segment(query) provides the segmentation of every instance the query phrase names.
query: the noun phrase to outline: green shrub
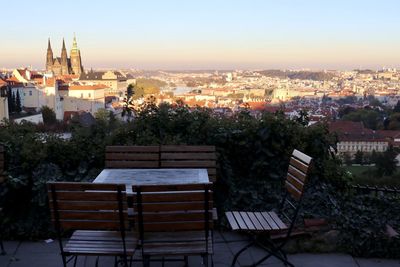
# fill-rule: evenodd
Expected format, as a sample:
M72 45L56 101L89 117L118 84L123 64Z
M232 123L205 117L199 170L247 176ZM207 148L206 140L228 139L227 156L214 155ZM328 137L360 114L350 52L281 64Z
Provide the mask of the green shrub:
M283 193L282 183L286 173L290 154L296 148L314 157L314 166L304 204L303 216L328 218L330 222L343 232L345 241L347 232L352 234L355 244L344 242L346 251L362 254L365 246L359 244L360 238L356 235L363 233L368 216L377 216L384 205L379 202L369 201L371 212L353 218L351 214L363 211L358 204L359 199L351 194L347 186L351 179L342 167L340 161L331 156L330 147L334 146L335 140L329 133L325 125L306 127L299 121L288 120L282 113L264 113L257 119L245 110L230 116L218 115L205 108L190 109L182 104L173 107L165 104L158 107L152 104L148 104L135 114L133 121L126 123L120 122L110 115L97 116L96 123L90 127L84 127L75 122L68 127L73 137L67 140L60 138L57 133L40 130L34 125L27 123L19 125L10 123L0 128L0 142L6 146L7 169L10 178L0 193L0 204L4 206L3 231L4 235L11 238L43 238L51 235L48 204L45 185L47 181L92 181L104 167L105 146L110 145L139 145L170 144L215 145L218 153L218 179L215 196L218 209L221 213L227 209L263 210L276 207ZM382 240L384 223L374 225L372 236ZM394 220L398 218L387 212L385 220ZM393 200L392 206L400 204L398 200ZM381 242L386 248L389 243Z

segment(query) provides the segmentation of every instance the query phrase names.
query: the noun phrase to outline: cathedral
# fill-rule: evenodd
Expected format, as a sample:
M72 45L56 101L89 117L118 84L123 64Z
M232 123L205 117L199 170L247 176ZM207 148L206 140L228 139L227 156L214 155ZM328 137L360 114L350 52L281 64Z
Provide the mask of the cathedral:
M73 44L70 55L70 58L68 58L64 40L63 41L62 49L61 53L61 57L54 58L49 38L48 43L47 54L46 65L46 71L52 73L56 76L63 75L68 75L70 74L79 75L83 72L83 68L82 64L80 51L77 46L76 37L74 36Z

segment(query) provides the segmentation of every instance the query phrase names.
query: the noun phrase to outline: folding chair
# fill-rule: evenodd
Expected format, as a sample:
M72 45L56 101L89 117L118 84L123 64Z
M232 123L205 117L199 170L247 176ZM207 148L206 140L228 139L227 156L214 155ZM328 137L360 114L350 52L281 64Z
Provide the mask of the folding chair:
M294 150L291 157L285 182L286 193L281 203L277 214L273 211L257 212L231 211L225 213L229 223L233 231L239 231L249 233L252 241L236 253L232 262L231 266L234 266L241 253L253 246L258 245L269 253L251 266L257 266L273 255L286 265L295 266L288 261L286 253L282 249L288 240L295 224L300 207L305 185L310 169L312 158L297 150ZM286 232L285 238L279 243L274 243L271 238L271 234ZM265 237L262 244L258 238L262 236Z
M96 266L98 266L99 256L114 256L115 260L114 265L117 266L120 258L125 267L128 266L128 256L132 257L137 246L137 241L134 237L134 233L126 233L126 225L128 224L126 199L125 194L125 185L82 183L57 183L53 182L48 184L49 204L52 216L57 233L63 264L64 267L71 261L74 260L74 266L76 266L78 256L96 256ZM62 237L62 231L74 230L72 235L67 242L63 246Z
M136 194L134 205L138 218L138 225L140 244L142 252L143 264L146 267L150 266L150 260L154 261L154 257L162 257L162 262L167 261L184 261L186 266L188 266L188 256L193 255L198 255L202 256L205 266L208 266L209 256L213 254L212 229L213 225L211 207L212 209L212 184L186 184L184 185L152 185L134 186L133 190ZM171 256L176 257L183 256L183 259L164 259Z

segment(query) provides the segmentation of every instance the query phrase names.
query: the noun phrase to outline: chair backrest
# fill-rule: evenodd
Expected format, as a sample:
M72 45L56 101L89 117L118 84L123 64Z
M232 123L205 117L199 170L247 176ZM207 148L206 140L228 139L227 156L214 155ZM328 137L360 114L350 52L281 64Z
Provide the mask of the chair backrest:
M216 150L215 146L201 146L179 145L165 145L160 147L161 155L161 168L206 168L209 176L210 182L215 182L217 177L216 168Z
M53 221L58 233L64 230L78 229L85 230L110 230L125 231L127 223L127 213L125 189L125 185L107 184L81 183L55 182L51 182L47 184L48 188L49 204Z
M159 146L106 146L106 159L105 164L106 168L160 168L160 150Z
M162 232L166 231L170 232L191 231L199 231L204 230L206 234L213 228L212 211L213 204L212 201L212 182L205 184L177 185L161 185L133 186L133 192L135 192L134 209L138 218L140 235L142 238L145 232Z
M0 184L5 181L5 177L4 173L5 169L5 157L4 146L2 145L0 145Z
M288 171L285 182L286 194L282 201L279 209L279 213L285 218L289 224L289 229L287 232L287 237L289 237L296 221L305 187L311 167L312 162L312 158L305 154L297 150L294 150L291 156L289 164ZM295 200L293 203L290 199ZM289 197L290 195L291 199Z
M300 200L304 192L304 186L307 180L310 169L312 158L309 156L295 149L292 154L289 164L288 171L285 183L285 186L289 194L296 200Z

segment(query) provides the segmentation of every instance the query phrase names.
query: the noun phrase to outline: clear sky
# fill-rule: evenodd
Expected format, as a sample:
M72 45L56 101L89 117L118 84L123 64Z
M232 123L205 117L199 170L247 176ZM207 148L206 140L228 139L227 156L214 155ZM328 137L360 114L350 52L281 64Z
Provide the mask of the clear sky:
M47 38L51 38L54 55L60 56L62 38L65 37L68 53L72 44L73 33L75 32L85 68L96 68L103 67L149 69L250 69L285 68L338 69L400 67L400 1L396 0L210 0L95 0L86 0L30 1L26 0L10 1L2 1L0 44L0 68L5 67L10 68L31 65L35 68L44 68L47 44Z

